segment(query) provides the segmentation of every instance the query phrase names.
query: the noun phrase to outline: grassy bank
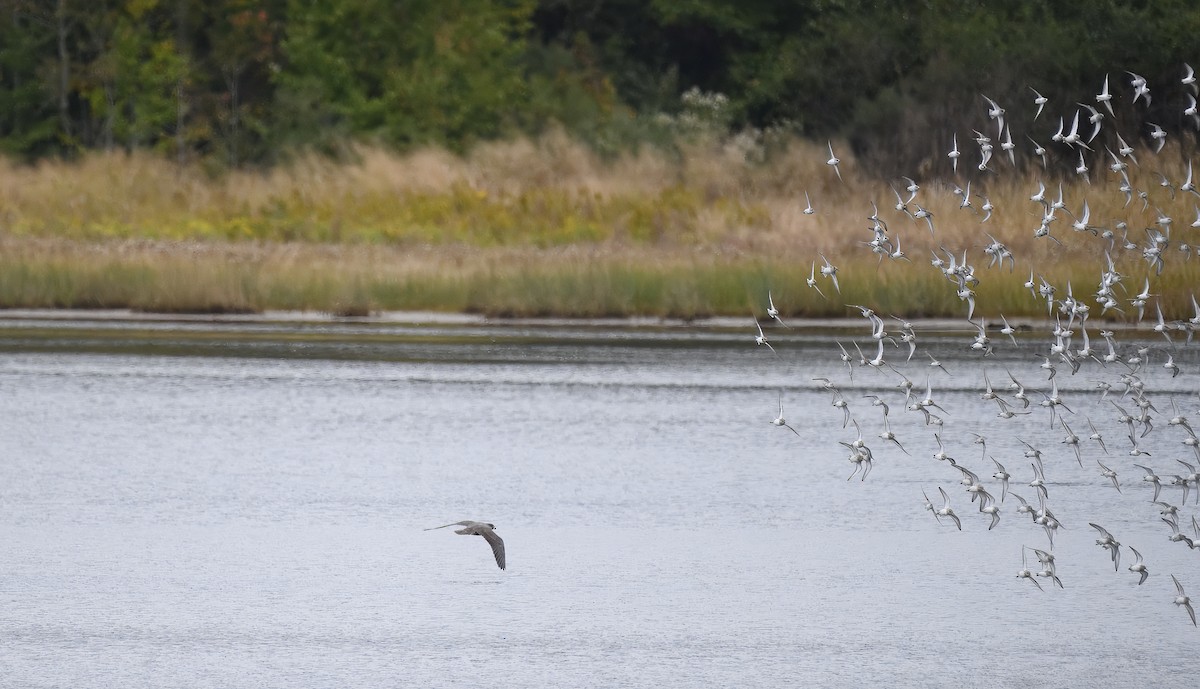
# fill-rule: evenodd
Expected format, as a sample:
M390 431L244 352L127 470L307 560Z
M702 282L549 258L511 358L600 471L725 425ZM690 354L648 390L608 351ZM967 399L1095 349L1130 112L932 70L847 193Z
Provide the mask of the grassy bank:
M596 317L646 315L689 319L715 315L762 314L768 288L785 315L818 317L845 316L847 303L869 304L881 312L923 316L961 316L966 310L945 278L926 265L874 261L863 256L840 264L841 297L818 275L826 300L805 284L811 266L798 257L703 252L684 255L675 250L580 247L545 249L398 248L394 247L296 244L119 242L89 243L42 240L0 243L0 303L9 308L125 308L162 312L226 313L284 309L359 316L382 310L426 310L508 316ZM997 269L982 272L978 299L981 312L1042 317L1046 311L1021 285L1026 276ZM1159 281L1159 289L1177 309L1167 317L1188 315L1186 296L1200 281L1200 270L1192 268ZM1096 279L1092 265L1055 272L1078 287Z
M366 149L354 165L311 159L265 173L238 172L215 178L146 155L98 155L76 163L44 163L35 168L0 167L0 307L130 308L153 311L226 312L293 309L346 313L414 309L512 315L606 316L655 315L687 318L761 312L768 287L782 310L796 316L843 316L845 301L916 316L960 315L965 312L951 285L928 265L929 249L939 245L970 254L980 276L979 303L983 313L1044 314L1022 285L1031 267L1079 295L1095 290L1106 242L1072 231L1066 214L1052 227L1063 246L1033 236L1042 208L1029 200L1039 175L1004 171L972 192L988 194L997 210L986 224L944 186L927 185L917 199L934 213L936 234L896 211L893 191L842 163L845 185L830 173L822 147L798 141L755 164L735 142L698 144L677 158L648 152L607 163L563 138L483 146L465 158L429 151L400 157ZM1136 200L1126 209L1113 181L1069 184L1064 191L1067 207L1078 212L1086 195L1095 225L1126 221L1136 242L1157 219L1156 205L1175 219L1176 236L1192 233L1193 196L1169 197L1151 170L1182 180L1181 157L1161 155L1161 165L1133 170L1134 184L1151 194L1148 210ZM1187 293L1200 283L1200 263L1173 255L1154 287L1175 316L1188 315ZM877 261L866 248L872 199L914 262ZM823 300L804 283L819 252L839 265L843 297ZM1016 274L985 268L986 232L1005 242L1019 258ZM1137 251L1113 252L1135 293L1148 269ZM805 191L817 212L805 215ZM833 297L828 280L820 279L820 287Z

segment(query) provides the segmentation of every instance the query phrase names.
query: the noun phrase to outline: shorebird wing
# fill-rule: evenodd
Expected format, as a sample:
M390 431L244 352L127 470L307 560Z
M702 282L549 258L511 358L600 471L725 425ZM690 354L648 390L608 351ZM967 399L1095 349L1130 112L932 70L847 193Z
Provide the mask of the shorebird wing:
M423 530L432 530L444 528L447 528L451 526L469 526L474 522L466 521L461 521L453 523L444 525L437 527L432 527Z
M503 541L492 529L484 528L478 532L487 541L491 548L497 564L501 570L506 569L505 547Z

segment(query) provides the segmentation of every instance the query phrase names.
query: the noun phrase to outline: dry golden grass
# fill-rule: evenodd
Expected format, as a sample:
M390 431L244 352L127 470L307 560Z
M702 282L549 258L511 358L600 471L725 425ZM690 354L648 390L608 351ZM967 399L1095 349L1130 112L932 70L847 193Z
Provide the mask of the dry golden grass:
M237 171L211 178L198 168L181 168L147 153L95 153L78 162L44 161L32 168L0 163L0 222L7 235L88 239L124 238L353 241L411 241L436 244L463 241L462 233L429 224L515 226L502 243L541 245L587 240L650 241L661 244L738 244L744 237L784 245L823 233L855 214L824 214L801 224L795 197L807 189L830 209L855 196L825 170L816 147L796 141L768 165L748 164L739 152L716 146L693 146L679 160L647 150L608 162L558 133L540 139L481 145L464 159L429 149L401 156L374 149L359 149L356 163L343 164L316 157L303 158L286 167L265 172ZM561 232L564 241L553 241L553 228L542 227L540 211L549 211L561 225L598 223L592 233Z

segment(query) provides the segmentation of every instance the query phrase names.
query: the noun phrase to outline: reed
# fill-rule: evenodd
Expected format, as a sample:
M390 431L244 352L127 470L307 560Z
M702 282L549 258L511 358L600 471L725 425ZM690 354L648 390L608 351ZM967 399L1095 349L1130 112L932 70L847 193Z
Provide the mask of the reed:
M966 313L952 285L929 265L882 262L859 256L840 264L840 296L829 281L818 276L824 299L806 285L811 263L797 254L770 256L611 247L564 247L559 249L359 246L296 244L35 241L10 239L0 243L0 306L8 308L123 308L161 312L237 313L281 309L357 316L384 310L425 310L510 316L612 317L640 315L692 319L718 315L761 315L768 289L785 315L793 317L838 317L852 313L845 303L869 304L879 312L932 317L960 317ZM1027 276L996 268L980 270L979 314L1045 317L1044 303L1031 297L1022 285ZM1157 282L1170 318L1189 316L1187 295L1200 281L1200 263L1191 263ZM1094 267L1086 264L1057 273L1070 278L1077 295L1092 290ZM1141 285L1131 272L1130 284Z
M845 185L828 170L825 147L796 140L757 157L728 141L693 142L674 156L646 150L607 161L561 135L487 145L459 158L437 150L398 155L362 148L350 164L309 157L270 171L238 171L214 178L146 154L96 154L73 163L45 161L32 168L0 163L0 307L130 308L157 311L236 312L289 309L355 314L395 308L513 315L698 317L758 312L769 288L779 306L792 316L843 316L847 301L914 316L959 316L965 312L950 283L928 265L931 250L963 252L978 266L980 312L1015 316L1045 313L1022 286L1031 269L1082 296L1094 291L1109 242L1071 230L1072 217L1061 211L1051 239L1034 237L1043 210L1028 198L1044 180L1048 199L1058 196L1059 183L1038 169L1004 170L972 185L973 208L963 209L948 183L927 183L916 200L934 213L934 231L894 210L895 194L840 153ZM1110 228L1123 220L1137 243L1162 215L1172 216L1175 242L1195 242L1196 196L1159 187L1158 172L1178 181L1186 174L1183 157L1170 148L1157 157L1142 152L1143 167L1129 170L1134 185L1149 195L1126 205L1110 174L1063 181L1065 207L1078 216L1087 197L1093 224ZM1188 295L1200 282L1200 262L1178 253L1152 282L1171 318L1190 316ZM872 200L914 264L876 259L866 248ZM823 300L803 282L820 253L841 267L842 297L821 277L818 284L832 298ZM1118 241L1110 252L1134 292L1139 291L1149 267ZM1016 273L987 266L981 250L994 236L1018 256ZM982 193L996 206L991 220L981 222ZM803 214L806 190L817 213Z

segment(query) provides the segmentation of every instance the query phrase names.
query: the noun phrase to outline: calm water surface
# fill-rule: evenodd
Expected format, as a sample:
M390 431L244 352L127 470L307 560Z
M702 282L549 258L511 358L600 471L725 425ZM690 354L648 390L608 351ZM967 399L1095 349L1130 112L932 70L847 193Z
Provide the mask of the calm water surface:
M865 326L843 334L804 329L772 335L778 359L742 330L469 325L389 326L319 324L57 323L11 320L0 332L0 686L30 687L902 686L1194 686L1199 633L1173 603L1172 572L1200 599L1200 552L1172 542L1132 461L1146 460L1165 478L1194 456L1168 424L1171 394L1196 419L1200 364L1195 348L1175 353L1185 373L1172 380L1155 341L1145 389L1159 410L1155 431L1139 442L1153 456L1134 458L1113 406L1099 403L1094 380L1117 380L1118 371L1095 364L1057 376L1074 432L1087 437L1086 415L1104 432L1111 456L1086 441L1082 469L1043 409L1006 421L980 395L984 370L999 389L1009 369L1031 389L1047 387L1033 339L984 359L965 351L966 333L921 339L952 373L932 372L934 396L946 410L943 437L951 454L1000 492L971 432L987 436L987 452L1006 464L1017 492L1035 498L1019 437L1044 449L1051 505L1064 524L1054 548L1065 589L1040 591L1017 577L1023 544L1047 549L1047 536L1007 500L996 530L976 511L953 468L931 457L938 446L919 414L905 411L897 376L860 368L849 381L833 340L869 342ZM841 441L855 440L813 376L839 383L878 460L866 481L853 480ZM483 539L421 529L463 519L492 520L507 543L509 570L498 571ZM1144 555L1152 576L1139 588L1126 548L1117 573L1086 523L1096 520ZM941 485L964 522L961 533L922 510L922 490L934 497ZM897 436L911 455L878 439L883 414L860 395L884 394ZM921 351L903 370L924 388L929 362ZM1122 475L1120 495L1098 474L1097 457ZM801 436L770 425L782 390L785 415ZM1179 505L1179 489L1164 489L1164 499ZM1179 521L1198 511L1189 498Z

